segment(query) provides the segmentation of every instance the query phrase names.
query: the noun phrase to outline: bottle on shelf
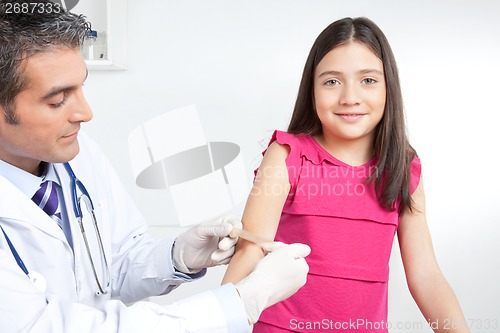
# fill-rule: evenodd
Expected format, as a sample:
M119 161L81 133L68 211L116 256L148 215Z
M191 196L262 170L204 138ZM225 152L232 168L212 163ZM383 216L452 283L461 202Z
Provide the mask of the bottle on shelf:
M99 33L95 30L87 30L83 43L81 51L84 59L87 60L107 60L107 56L106 33L104 32L99 32Z
M87 60L95 60L99 58L97 57L93 57L96 55L95 48L97 40L97 35L98 37L97 31L93 30L87 30L83 41L82 50L82 54L84 59Z

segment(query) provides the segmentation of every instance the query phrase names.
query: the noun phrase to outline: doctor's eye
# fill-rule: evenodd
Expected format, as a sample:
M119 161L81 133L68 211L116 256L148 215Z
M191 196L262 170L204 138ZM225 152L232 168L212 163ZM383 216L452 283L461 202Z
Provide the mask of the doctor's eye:
M50 104L50 107L55 108L59 108L63 106L67 101L68 97L68 94L65 92L64 92L62 97L64 98L59 102Z

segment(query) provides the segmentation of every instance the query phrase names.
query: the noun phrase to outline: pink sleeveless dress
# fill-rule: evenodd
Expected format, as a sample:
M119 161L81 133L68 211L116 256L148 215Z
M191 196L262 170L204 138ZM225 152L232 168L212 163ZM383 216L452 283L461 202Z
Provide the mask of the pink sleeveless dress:
M291 189L284 206L275 240L287 243L299 242L308 244L313 251L306 259L310 267L307 284L291 297L265 310L254 327L254 332L321 332L328 331L351 332L388 332L388 290L389 260L394 236L398 226L399 218L397 211L385 211L378 203L373 183L366 185L365 181L376 166L375 158L363 165L353 167L335 158L320 146L313 137L276 131L271 140L291 147L290 153L286 161ZM421 169L419 159L415 158L411 165L411 194L415 190L420 180Z

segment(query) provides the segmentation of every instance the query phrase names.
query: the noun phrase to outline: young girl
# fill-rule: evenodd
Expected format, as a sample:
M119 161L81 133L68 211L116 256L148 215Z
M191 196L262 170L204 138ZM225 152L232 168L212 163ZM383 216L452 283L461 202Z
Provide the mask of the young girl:
M254 326L254 332L316 331L367 332L388 332L388 265L394 236L397 232L409 289L424 316L436 332L468 332L461 309L453 292L440 270L436 261L426 221L420 162L405 133L403 106L397 68L392 51L382 31L371 21L365 18L345 18L331 24L317 38L311 50L305 66L294 111L287 132L278 131L274 133L259 169L243 215L243 228L262 237L288 243L301 242L310 245L312 251L307 260L310 266L307 284L292 297L267 309ZM265 253L256 245L241 239L222 282L236 283L250 273L256 263Z

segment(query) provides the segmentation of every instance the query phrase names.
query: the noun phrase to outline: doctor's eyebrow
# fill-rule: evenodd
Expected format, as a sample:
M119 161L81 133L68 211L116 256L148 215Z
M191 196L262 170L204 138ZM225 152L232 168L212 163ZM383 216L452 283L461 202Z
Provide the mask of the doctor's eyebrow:
M78 89L81 86L77 85L73 85L71 86L67 86L57 87L59 86L54 87L46 94L42 97L42 100L47 100L61 93L66 91L70 91ZM89 73L87 67L86 69L86 74L84 79L84 83L85 82L87 78Z

